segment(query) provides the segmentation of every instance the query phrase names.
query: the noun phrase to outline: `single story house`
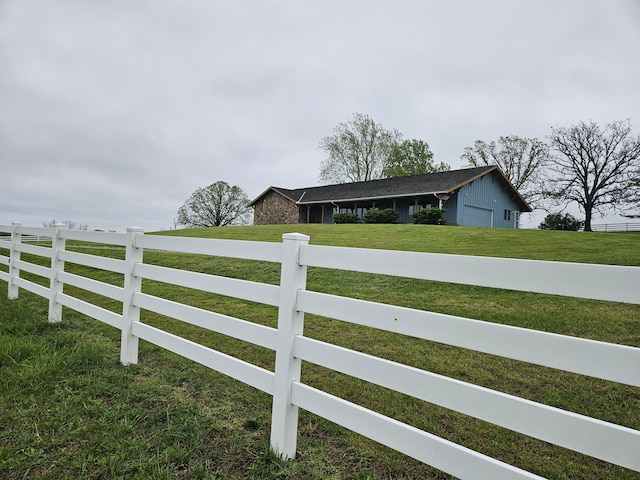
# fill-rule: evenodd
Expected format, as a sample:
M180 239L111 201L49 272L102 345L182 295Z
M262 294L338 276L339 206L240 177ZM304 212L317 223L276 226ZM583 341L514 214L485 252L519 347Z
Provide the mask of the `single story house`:
M533 210L497 166L485 166L443 172L303 188L293 190L270 186L249 204L254 210L254 224L333 223L333 214L339 212L356 212L361 218L368 209L376 208L381 209L392 208L399 213L398 223L413 223L413 213L424 208L444 208L447 224L504 228L518 228L520 213Z

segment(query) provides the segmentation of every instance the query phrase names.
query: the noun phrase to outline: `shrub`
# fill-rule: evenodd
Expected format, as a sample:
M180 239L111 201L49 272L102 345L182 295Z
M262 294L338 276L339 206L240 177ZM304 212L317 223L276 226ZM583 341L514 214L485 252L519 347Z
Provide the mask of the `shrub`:
M558 230L577 231L584 225L584 221L579 220L567 213L564 214L556 213L547 215L538 228L546 230Z
M414 219L414 223L419 224L428 224L437 225L445 223L444 214L446 209L436 208L425 208L413 214Z
M379 209L372 209L367 211L364 215L364 219L365 223L393 223L398 217L400 214L391 208L381 210Z
M360 219L356 213L349 213L344 212L340 213L335 213L333 216L333 220L335 224L355 223L359 223Z

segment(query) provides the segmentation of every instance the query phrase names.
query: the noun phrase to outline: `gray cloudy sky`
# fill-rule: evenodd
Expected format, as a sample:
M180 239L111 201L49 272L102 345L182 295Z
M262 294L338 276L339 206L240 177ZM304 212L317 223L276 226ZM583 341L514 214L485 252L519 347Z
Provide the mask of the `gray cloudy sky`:
M636 134L640 129L640 0L409 1L347 0L285 1L149 0L0 0L0 225L18 220L29 226L41 226L43 221L68 219L97 228L122 230L129 225L155 230L172 226L178 209L195 189L220 180L240 186L252 199L270 185L294 188L315 185L323 152L317 148L320 139L355 112L366 113L384 126L428 142L437 160L460 168L463 149L478 139L489 141L508 134L544 138L553 126L568 126L583 120L605 124L630 117Z

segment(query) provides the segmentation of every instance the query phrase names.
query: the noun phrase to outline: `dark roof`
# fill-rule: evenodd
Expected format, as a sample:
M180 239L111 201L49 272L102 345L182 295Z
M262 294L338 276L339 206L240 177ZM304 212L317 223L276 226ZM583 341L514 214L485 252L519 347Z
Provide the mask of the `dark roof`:
M484 166L443 172L388 178L366 181L300 188L294 190L276 187L270 187L257 197L250 205L254 204L269 191L274 191L286 197L299 204L307 204L381 199L386 198L395 198L440 193L451 193L468 183L495 170L500 174L527 208L531 208L509 182L497 166Z

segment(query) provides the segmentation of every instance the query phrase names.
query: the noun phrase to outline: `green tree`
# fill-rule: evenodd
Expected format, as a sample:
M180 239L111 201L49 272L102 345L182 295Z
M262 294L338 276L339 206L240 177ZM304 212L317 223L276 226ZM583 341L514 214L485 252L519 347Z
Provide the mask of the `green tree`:
M400 141L402 135L396 130L387 130L367 115L356 113L350 121L339 123L334 129L332 135L325 137L320 141L319 148L325 151L329 157L321 163L319 178L321 183L335 183L365 181L381 177L385 162L389 155L394 145Z
M434 164L433 155L428 145L425 141L416 139L410 139L401 142L392 146L389 156L386 160L383 171L383 176L390 176L395 177L447 171L451 169L450 165L444 163Z
M567 213L563 214L560 213L548 214L543 221L539 225L538 229L549 230L557 230L578 231L583 226L584 222L577 219L573 216Z
M518 190L528 203L534 207L542 200L542 173L549 160L549 147L539 139L533 138L523 138L513 135L499 137L498 141L492 141L488 143L478 139L472 147L466 147L461 157L469 166L495 165L499 166L514 187Z
M243 190L237 186L231 186L223 181L218 181L208 186L195 190L178 211L177 222L190 228L201 227L214 227L232 225L241 225L250 223L250 216L249 199Z
M640 168L640 135L633 137L630 120L614 122L602 128L594 122L587 123L583 122L566 128L553 128L550 137L551 146L555 154L551 158L546 192L559 206L575 202L585 214L584 231L591 231L592 216L597 212L602 213L609 207L619 212L634 202L634 198L637 194L638 172Z

